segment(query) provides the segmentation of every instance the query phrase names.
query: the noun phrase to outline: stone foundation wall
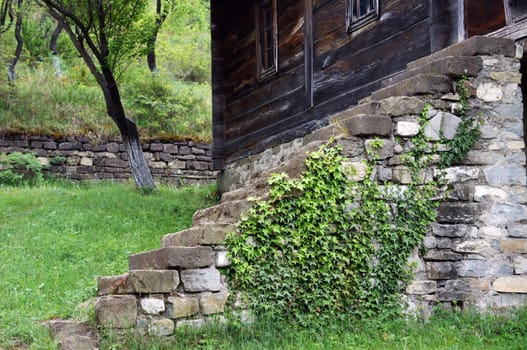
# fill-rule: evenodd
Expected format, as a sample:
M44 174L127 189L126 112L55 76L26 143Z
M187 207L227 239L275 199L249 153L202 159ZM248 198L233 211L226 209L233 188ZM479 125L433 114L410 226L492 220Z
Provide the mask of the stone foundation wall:
M426 133L432 143L441 148L439 134L449 137L454 135L460 120L454 111L459 98L452 90L453 76L470 75L466 85L470 94L470 115L482 118L481 137L462 162L446 169L446 175L451 191L446 200L439 206L437 218L424 242L424 254L415 253L411 260L416 266L414 283L408 287L406 297L411 309L429 312L433 305L442 304L448 307L469 304L480 308L517 306L527 301L527 215L526 162L524 132L524 109L521 90L520 54L512 48L508 53L464 58L457 72L450 71L444 76L437 74L422 77L418 72L402 73L408 76L416 75L410 82L389 86L374 93L358 106L330 118L330 125L312 134L228 165L219 180L222 191L242 191L247 184L257 184L271 172L284 171L294 177L304 169L299 165L303 157L299 152L335 136L348 158L348 165L354 165L359 181L369 142L380 139L384 141L375 175L379 182L389 181L402 186L409 181L408 173L401 164L400 157L411 145L407 140L418 132L417 117L427 103L431 105ZM447 54L434 64L456 69L456 59ZM431 180L437 172L435 165L426 170L426 178ZM425 64L438 60L432 56ZM339 136L344 129L346 136Z
M13 135L0 137L0 153L8 154L13 152L34 153L46 168L45 172L62 176L78 181L101 180L125 180L131 177L124 145L119 138L105 138L97 141L81 136L73 136L62 138L56 138L39 136ZM210 144L198 143L192 141L172 142L150 141L143 144L144 154L154 177L158 181L181 184L194 184L210 182L216 180L217 172L212 171L211 148Z

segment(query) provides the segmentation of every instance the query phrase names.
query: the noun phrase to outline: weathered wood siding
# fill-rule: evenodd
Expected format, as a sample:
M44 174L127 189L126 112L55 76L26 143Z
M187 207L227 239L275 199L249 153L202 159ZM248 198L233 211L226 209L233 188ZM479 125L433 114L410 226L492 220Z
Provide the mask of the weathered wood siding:
M221 75L214 80L215 116L216 158L230 162L302 135L325 123L327 116L347 108L379 87L381 80L405 68L407 63L463 39L467 32L463 22L464 6L471 5L473 0L380 0L380 19L350 33L346 29L346 0L277 0L278 26L278 74L262 81L257 80L255 8L258 0L213 0L212 4L213 38L215 50L214 64L221 64L221 69L216 69ZM516 10L509 15L519 19L521 11Z

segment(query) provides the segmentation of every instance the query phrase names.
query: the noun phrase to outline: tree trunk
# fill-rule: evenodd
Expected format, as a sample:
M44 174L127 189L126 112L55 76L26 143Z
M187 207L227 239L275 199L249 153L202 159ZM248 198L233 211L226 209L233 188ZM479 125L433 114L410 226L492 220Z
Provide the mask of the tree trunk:
M149 69L152 73L157 72L156 55L155 51L155 47L157 36L157 31L156 29L154 36L149 41L147 45L148 52L147 55L147 61L148 67Z
M15 36L17 44L15 52L13 58L9 64L8 69L8 80L13 82L16 78L16 70L15 72L16 65L20 57L22 51L23 45L23 39L21 34L22 18L21 8L22 4L22 0L18 0L16 17L15 32Z
M127 117L126 117L120 96L118 86L110 69L102 67L102 71L105 82L104 86L102 86L107 108L107 112L117 125L126 148L128 156L128 160L133 179L137 187L144 189L151 189L155 188L155 184L149 168L145 159L141 144L140 143L139 134L135 122Z
M127 151L129 164L134 182L137 187L144 189L151 189L155 188L155 184L149 168L146 162L140 141L135 122L127 118L128 130L128 134L121 133L122 139Z
M58 22L56 27L51 36L50 43L50 49L52 56L52 63L55 71L55 75L60 78L62 76L61 61L56 48L58 38L63 28L62 23Z

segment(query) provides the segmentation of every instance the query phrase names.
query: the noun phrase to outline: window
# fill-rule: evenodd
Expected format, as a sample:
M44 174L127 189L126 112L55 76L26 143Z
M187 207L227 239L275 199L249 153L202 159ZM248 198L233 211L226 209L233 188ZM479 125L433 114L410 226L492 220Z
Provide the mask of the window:
M370 23L378 18L379 14L379 0L347 0L346 16L347 22L347 28L348 32L358 29Z
M276 0L262 0L256 7L257 59L258 79L264 79L278 72L278 53L277 38L278 34L277 27L277 19Z

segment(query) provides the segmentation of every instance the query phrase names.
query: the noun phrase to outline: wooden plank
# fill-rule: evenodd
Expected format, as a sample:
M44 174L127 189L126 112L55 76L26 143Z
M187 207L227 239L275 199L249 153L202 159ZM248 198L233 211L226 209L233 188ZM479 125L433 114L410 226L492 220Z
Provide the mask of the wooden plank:
M334 63L324 68L315 70L314 86L315 94L315 105L337 94L342 93L387 76L401 70L405 69L407 63L430 53L429 30L429 21L425 19L419 23L396 35L388 38L364 51L356 52L352 49L354 42L334 52L333 58ZM315 59L315 67L323 66L322 57Z
M464 32L463 25L463 19L460 15L463 4L462 3L463 0L445 0L441 2L433 1L431 2L430 33L431 51L434 52L458 42L464 39L464 35L459 35Z
M313 29L313 0L305 0L305 5L304 16L305 20L304 27L304 75L305 85L304 83L305 91L305 107L308 109L312 108L314 103L313 76Z
M213 144L212 155L213 169L218 170L223 169L225 154L225 137L224 130L225 124L223 119L225 110L224 79L222 67L224 66L224 55L222 50L223 36L224 1L216 1L211 4L211 42L212 64L212 93L213 113L212 117L213 121Z

